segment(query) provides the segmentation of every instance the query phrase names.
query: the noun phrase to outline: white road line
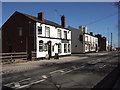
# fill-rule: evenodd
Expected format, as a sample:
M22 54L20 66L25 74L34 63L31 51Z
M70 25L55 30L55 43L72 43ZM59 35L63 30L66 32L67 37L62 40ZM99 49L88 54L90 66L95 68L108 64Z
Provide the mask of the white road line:
M24 79L20 81L18 81L19 83L27 80L30 80L32 78L28 78ZM5 84L5 86L8 86L12 84L15 84L17 82L12 82L8 84Z
M50 72L50 74L52 74L58 72L64 71L64 70L68 68L63 68L65 69L61 69L54 71Z
M27 87L31 85L39 83L45 81L45 79L41 79L41 80L33 82L29 84L18 87L17 86L18 89Z
M60 70L60 72L65 72L62 70Z
M48 77L46 75L42 75L42 78L46 79Z
M18 82L24 82L22 81L30 80L32 78L28 78L24 79Z

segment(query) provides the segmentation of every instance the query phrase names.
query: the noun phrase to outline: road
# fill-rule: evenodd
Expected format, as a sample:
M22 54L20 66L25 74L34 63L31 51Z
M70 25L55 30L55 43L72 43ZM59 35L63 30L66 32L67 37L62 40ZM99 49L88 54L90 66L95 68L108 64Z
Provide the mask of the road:
M53 89L51 90L59 90L67 88L71 89L74 88L92 88L98 83L114 69L118 64L118 52L111 52L113 53L106 54L92 55L88 55L74 54L74 56L86 57L87 56L88 58L78 60L60 64L46 65L48 66L39 67L31 70L20 72L3 74L2 78L3 82L3 86L8 87L15 89L24 89L29 88L27 89L32 90L35 88L41 88L41 90L45 90L51 88Z

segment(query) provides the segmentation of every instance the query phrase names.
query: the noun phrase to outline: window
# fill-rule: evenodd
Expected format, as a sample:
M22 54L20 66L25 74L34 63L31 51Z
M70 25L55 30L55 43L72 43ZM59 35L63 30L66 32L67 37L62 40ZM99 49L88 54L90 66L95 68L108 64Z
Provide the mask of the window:
M87 51L87 47L86 45L86 49Z
M61 53L61 44L58 44L58 53Z
M38 26L38 34L42 34L42 27Z
M90 42L92 42L92 38L90 36Z
M67 39L67 31L64 31L64 39Z
M44 51L47 51L48 49L48 44L46 43L44 43L43 48Z
M52 50L54 53L54 46L52 46Z
M22 27L20 27L18 28L19 32L19 36L22 36L23 32L22 34Z
M45 35L46 37L50 37L50 28L49 27L45 27Z
M70 52L71 46L70 48L70 44L68 44L68 52Z
M61 38L61 30L59 28L57 34L58 38Z
M85 40L88 41L88 36L85 36Z
M43 41L41 39L39 42L39 52L42 52L43 50Z
M67 44L64 44L64 53L67 53Z

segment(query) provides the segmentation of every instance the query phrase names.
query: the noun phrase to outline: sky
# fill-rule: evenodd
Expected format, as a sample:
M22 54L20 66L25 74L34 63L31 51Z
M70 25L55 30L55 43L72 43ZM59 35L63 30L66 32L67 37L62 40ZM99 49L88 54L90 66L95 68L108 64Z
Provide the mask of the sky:
M105 36L110 41L111 37L110 39L111 32L113 36L113 46L118 46L118 8L116 7L114 2L15 2L3 2L2 5L2 24L4 24L8 19L15 11L19 11L19 12L28 14L37 17L37 13L42 12L44 12L45 18L46 19L57 23L60 24L61 16L61 15L65 15L66 19L66 27L69 26L73 26L71 27L77 28L81 25L86 25L88 28L88 32L92 32L95 34L102 34L102 36Z

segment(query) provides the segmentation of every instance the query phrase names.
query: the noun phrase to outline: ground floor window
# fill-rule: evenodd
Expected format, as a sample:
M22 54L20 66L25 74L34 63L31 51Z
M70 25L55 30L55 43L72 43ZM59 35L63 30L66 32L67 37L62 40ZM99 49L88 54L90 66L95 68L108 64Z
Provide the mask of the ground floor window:
M41 39L39 42L39 52L42 52L43 50L43 41Z
M64 53L67 53L67 44L64 44Z
M58 44L58 53L62 53L62 49L61 51L62 48L62 45L60 44Z
M70 44L68 44L68 52L70 52L70 48L71 48Z
M85 49L87 50L88 49L86 45Z
M48 44L46 43L44 43L43 50L46 51L48 50Z
M54 46L52 46L52 50L54 53Z

